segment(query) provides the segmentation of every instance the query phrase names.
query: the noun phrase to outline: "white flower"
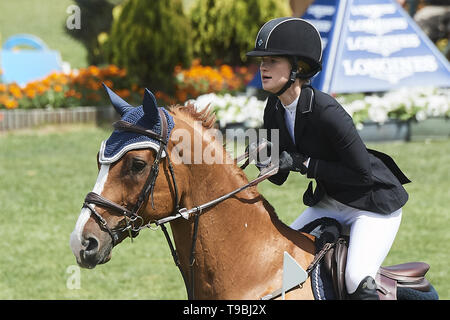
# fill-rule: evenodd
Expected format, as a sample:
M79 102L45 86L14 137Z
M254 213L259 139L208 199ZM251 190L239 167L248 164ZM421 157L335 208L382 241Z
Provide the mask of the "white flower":
M366 110L370 120L381 123L385 122L388 118L389 112L395 111L395 114L403 118L414 117L419 121L423 120L430 116L436 117L450 115L450 88L416 87L400 88L400 89L388 92L382 95L376 94L366 96L362 99L345 104L345 100L342 96L338 101L341 101L343 106L348 113L353 116L358 112ZM399 114L403 111L406 114Z
M417 121L422 121L426 119L427 117L427 115L425 111L423 110L421 110L416 113L415 117Z
M221 127L225 127L228 123L244 123L250 127L257 127L262 124L264 108L267 102L259 100L255 97L250 97L243 95L237 96L233 96L228 93L222 96L211 93L199 96L197 99L191 101L199 108L203 108L210 103L211 108L215 109L216 116L219 121Z
M384 123L388 119L388 115L386 109L381 105L375 105L370 108L369 108L368 112L370 120L375 121L373 122Z

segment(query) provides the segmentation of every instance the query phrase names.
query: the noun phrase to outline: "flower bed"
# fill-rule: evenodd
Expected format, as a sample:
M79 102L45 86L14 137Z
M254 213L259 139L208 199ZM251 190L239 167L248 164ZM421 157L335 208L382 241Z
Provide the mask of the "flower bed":
M450 114L450 89L424 88L405 88L383 94L362 95L364 94L341 95L336 98L351 116L360 132L365 126L367 131L361 132L361 136L368 135L366 139L370 140L369 136L378 135L375 140L404 139L408 140L417 131L421 131L423 136L446 136ZM110 102L103 92L102 82L110 87L123 98L135 105L142 102L143 91L125 70L113 65L102 67L93 66L68 73L54 73L42 80L30 82L23 88L14 83L10 84L0 83L0 110L27 109L40 109L44 110L86 106L110 106ZM245 67L232 67L228 65L203 66L196 59L189 69L175 68L174 75L177 82L173 97L161 91L155 92L155 96L163 105L182 104L192 99L199 108L204 108L209 104L214 110L221 128L238 124L254 128L262 126L263 113L266 102L242 93L246 85L253 77L253 71ZM434 125L422 124L425 119L438 117L443 119L434 121ZM0 112L0 122L5 126L5 112ZM407 130L403 123L408 121ZM23 120L27 123L32 123L32 120ZM14 117L10 112L7 117Z
M404 121L413 119L418 121L422 121L430 117L450 117L450 89L426 88L420 88L404 88L386 93L383 95L374 94L356 98L351 95L337 97L338 100L351 116L359 129L363 127L365 122L373 122L381 124L393 119Z
M136 100L138 96L140 100L144 91L127 76L127 71L112 65L101 68L94 66L73 71L67 74L63 73L53 73L43 79L27 83L25 87L21 87L15 83L7 84L0 83L0 109L15 109L54 108L52 109L83 106L93 106L110 105L105 94L103 94L102 82L112 88L125 99Z
M240 95L238 96L233 96L229 94L221 95L212 93L208 94L202 95L191 101L199 108L202 109L209 105L215 112L221 128L225 128L227 125L241 123L250 128L256 128L262 126L263 114L266 103L266 101L262 101L253 96Z
M157 92L156 96L168 104L183 103L190 99L195 99L200 96L208 93L227 94L236 94L245 90L245 86L253 78L253 72L246 67L232 67L226 64L218 64L214 67L201 65L200 60L196 58L189 69L183 69L179 66L175 68L174 75L176 82L175 93L175 97L172 98L161 92Z

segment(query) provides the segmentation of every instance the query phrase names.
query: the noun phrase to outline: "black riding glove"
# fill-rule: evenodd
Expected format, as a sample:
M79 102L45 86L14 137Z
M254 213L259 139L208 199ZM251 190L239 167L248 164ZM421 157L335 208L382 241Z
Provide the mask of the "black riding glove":
M269 141L263 138L259 143L255 142L254 142L247 146L246 151L248 154L250 160L255 160L255 164L258 169L261 170L261 169L269 167L271 164L271 159L270 155L271 153L272 143ZM259 151L256 149L260 148L260 145L265 145Z
M304 163L308 158L307 156L301 155L303 154L292 152L294 153L288 153L287 151L283 151L280 155L279 160L279 167L278 171L280 172L284 172L293 171L299 172L302 174L306 174L307 170L307 168L304 164Z

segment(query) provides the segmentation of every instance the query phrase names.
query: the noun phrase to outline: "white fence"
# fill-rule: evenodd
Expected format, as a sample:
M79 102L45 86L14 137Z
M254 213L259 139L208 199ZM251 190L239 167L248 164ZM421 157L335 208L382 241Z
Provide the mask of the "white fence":
M20 129L31 128L46 124L59 124L82 123L96 123L108 121L112 122L116 120L116 115L114 109L111 107L76 107L78 108L58 109L33 109L25 110L21 109L9 110L0 110L0 132Z

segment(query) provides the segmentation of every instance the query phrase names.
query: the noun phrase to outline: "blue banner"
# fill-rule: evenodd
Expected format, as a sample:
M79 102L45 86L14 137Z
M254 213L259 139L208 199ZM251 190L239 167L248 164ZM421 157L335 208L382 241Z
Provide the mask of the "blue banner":
M325 92L332 93L343 93L388 91L402 87L423 86L450 87L450 65L448 61L403 8L399 6L395 0L316 0L308 9L302 18L312 23L320 32L323 42L322 71L312 79L312 85ZM251 85L261 88L259 72Z
M326 92L335 93L367 92L386 91L401 87L422 86L450 87L450 66L447 60L405 11L393 0L342 0L337 2L333 36L324 52L323 71L313 80L316 87Z

